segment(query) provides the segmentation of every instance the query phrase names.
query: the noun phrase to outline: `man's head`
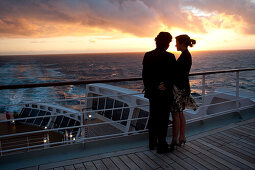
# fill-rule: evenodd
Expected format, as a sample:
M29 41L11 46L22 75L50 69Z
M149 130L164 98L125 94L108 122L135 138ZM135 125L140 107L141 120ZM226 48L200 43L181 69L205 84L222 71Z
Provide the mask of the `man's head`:
M160 32L155 39L156 44L157 48L159 48L167 50L169 46L169 44L172 40L172 37L170 33L166 32Z

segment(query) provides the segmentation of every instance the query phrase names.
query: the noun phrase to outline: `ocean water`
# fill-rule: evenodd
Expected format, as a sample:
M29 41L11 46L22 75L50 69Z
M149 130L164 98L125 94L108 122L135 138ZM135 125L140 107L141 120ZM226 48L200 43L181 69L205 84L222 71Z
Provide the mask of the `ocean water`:
M54 82L59 82L83 80L90 80L109 79L124 78L141 77L142 71L142 61L144 53L109 53L105 54L74 54L52 55L38 55L16 56L0 56L0 85L23 84ZM255 50L243 50L241 51L213 51L191 52L194 61L190 72L198 72L248 68L255 67ZM22 89L6 90L0 90L0 113L6 110L11 111L17 110L18 107L3 106L6 105L16 104L33 101L48 101L58 99L63 99L77 97L84 94L84 86L64 86L60 87L49 87ZM206 76L206 91L208 92L220 87L235 87L235 76L234 72L229 74L224 74L210 75ZM253 91L255 92L255 71L240 72L240 88ZM193 94L199 96L201 93L201 76L190 77L190 80ZM139 91L142 91L143 85L141 81L136 82L130 82L114 83L112 84ZM175 53L176 59L181 53Z

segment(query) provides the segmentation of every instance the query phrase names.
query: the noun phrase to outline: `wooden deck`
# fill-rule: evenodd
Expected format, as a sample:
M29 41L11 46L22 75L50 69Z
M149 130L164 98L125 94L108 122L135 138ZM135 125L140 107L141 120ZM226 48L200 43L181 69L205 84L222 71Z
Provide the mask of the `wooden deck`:
M110 170L121 169L119 170L134 169L142 169L146 170L153 169L176 169L180 170L185 169L191 170L196 169L243 169L247 170L251 169L255 169L255 119L251 119L243 122L233 124L217 129L202 133L198 135L192 136L187 139L188 141L184 147L180 147L171 153L165 154L157 154L156 151L149 151L147 147L143 147L98 155L86 157L47 164L40 165L28 168L26 169L66 169L64 170L73 169Z

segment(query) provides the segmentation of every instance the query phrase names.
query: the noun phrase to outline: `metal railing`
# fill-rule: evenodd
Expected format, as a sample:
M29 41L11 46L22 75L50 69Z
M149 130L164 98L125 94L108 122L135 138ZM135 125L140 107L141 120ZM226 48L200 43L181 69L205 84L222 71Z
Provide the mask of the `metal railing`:
M79 106L78 110L80 118L80 125L75 126L51 128L43 129L43 127L39 127L36 129L29 131L10 133L7 134L0 132L0 152L1 156L16 153L19 151L26 151L42 149L53 147L57 147L66 144L71 144L81 142L85 143L87 141L96 140L133 134L139 134L147 131L148 115L144 117L132 117L136 109L140 109L138 115L140 114L141 110L148 112L149 103L141 105L133 104L125 106L124 104L120 107L114 107L115 102L117 97L126 96L133 96L140 95L143 93L137 92L139 93L111 95L104 95L93 97L80 93L79 96L69 99L61 99L41 101L33 101L21 103L4 105L0 104L1 107L21 106L25 104L33 104L50 103L76 101ZM250 108L255 106L254 102L244 106L240 106L240 103L245 100L249 99L249 101L255 101L255 96L244 97L240 96L240 72L254 71L255 68L250 68L248 69L239 69L216 71L197 73L191 73L190 77L202 76L201 80L201 84L196 86L202 92L198 96L194 98L200 106L200 110L221 105L235 103L235 107L224 110L208 115L206 114L200 117L197 117L187 120L187 123L213 118L214 117L232 112L239 112L240 110ZM143 78L131 78L127 79L119 79L103 80L83 81L61 82L34 84L12 85L1 85L0 90L29 88L62 86L71 85L77 85L79 89L84 85L96 83L105 83L137 81L141 81ZM221 92L207 93L208 86L206 83L206 79L208 75L228 74L230 73L235 73L234 84L230 85L234 90L231 89L227 91ZM19 122L26 120L32 119L45 118L56 119L57 116L63 116L72 115L73 113L58 113L49 115L25 117L6 120L0 120L0 124L8 126L10 129L15 126L11 123L14 121L18 124L14 125L18 127ZM108 121L95 122L89 119L84 119L84 115L88 115L92 113L100 114L100 112L106 113L107 111L111 111L111 115L110 118L106 119ZM230 100L218 102L213 104L206 104L206 98L212 97L221 94L233 96ZM121 120L122 114L119 120L113 120L113 113L118 110L122 110L121 115L124 109L129 109L129 116ZM104 109L98 109L99 101L100 99L104 99L106 104L107 97L114 99L113 107L107 108L104 105ZM96 109L92 109L91 106L86 107L85 103L90 99L93 103L94 98L98 101ZM112 133L97 134L97 132L108 126L114 129ZM76 138L70 137L67 131L76 129L80 129L79 134L77 134ZM55 140L51 141L51 137L60 132L63 132L61 140ZM143 120L145 122L142 130L136 127L130 128L138 124L136 123ZM124 127L124 130L118 130L119 125L120 126ZM216 83L218 85L226 86L226 84ZM34 138L31 138L33 135L38 137ZM89 134L94 131L95 134Z

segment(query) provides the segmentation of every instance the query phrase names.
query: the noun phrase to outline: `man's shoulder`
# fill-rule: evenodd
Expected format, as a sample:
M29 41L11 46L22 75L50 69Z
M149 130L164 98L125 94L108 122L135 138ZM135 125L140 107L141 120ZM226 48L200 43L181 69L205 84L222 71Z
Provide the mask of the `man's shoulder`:
M144 56L144 60L146 60L146 61L154 59L154 57L156 54L155 50L150 51L146 52Z
M155 55L156 54L156 50L155 49L150 51L149 51L145 53L145 56Z
M167 55L172 56L170 57L175 57L175 55L173 53L169 52L166 51Z

